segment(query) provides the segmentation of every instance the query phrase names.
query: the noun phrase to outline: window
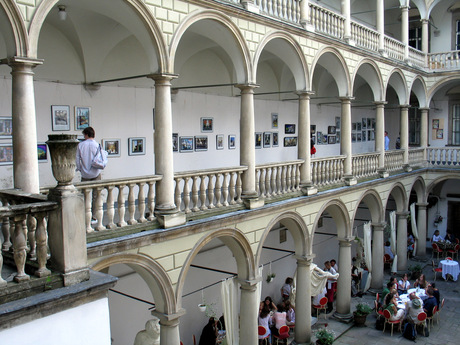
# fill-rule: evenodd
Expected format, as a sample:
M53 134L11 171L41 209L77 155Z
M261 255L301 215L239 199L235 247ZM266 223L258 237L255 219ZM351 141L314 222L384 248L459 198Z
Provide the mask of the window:
M457 20L456 23L456 45L455 49L458 50L460 50L460 20Z
M452 145L460 145L460 104L454 104L452 108Z
M420 27L414 27L409 30L409 46L410 46L418 50L421 50L422 48L422 28Z
M419 109L420 108L410 108L409 111L409 145L412 146L420 146L420 135L421 117L421 113Z

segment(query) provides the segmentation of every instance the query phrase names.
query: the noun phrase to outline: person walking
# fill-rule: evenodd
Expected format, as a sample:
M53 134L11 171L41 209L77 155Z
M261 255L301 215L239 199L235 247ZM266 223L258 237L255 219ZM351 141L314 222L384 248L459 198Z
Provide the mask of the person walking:
M81 182L90 181L101 180L101 170L94 167L92 165L93 160L97 153L99 148L99 144L94 140L95 136L95 130L91 127L86 127L82 132L84 136L85 140L79 143L77 148L76 159L76 170L81 172Z
M385 150L389 150L390 140L390 138L388 136L388 132L386 131L383 133L385 134L384 141L385 147L384 145L385 149Z

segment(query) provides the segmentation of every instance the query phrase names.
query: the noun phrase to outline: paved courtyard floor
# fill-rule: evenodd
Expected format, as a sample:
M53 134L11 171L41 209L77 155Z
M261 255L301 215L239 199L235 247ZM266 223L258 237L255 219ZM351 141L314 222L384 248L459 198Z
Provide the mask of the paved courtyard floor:
M441 298L445 298L445 304L443 309L439 316L439 325L435 320L428 337L419 333L415 342L419 345L460 345L460 275L458 281L444 281L439 272L435 282L431 264L431 252L429 252L425 258L415 258L409 260L408 265L419 263L423 268L423 272L426 276L427 280L435 283L440 292ZM395 328L392 336L389 328L384 332L375 328L376 317L374 312L367 317L367 319L365 327L356 327L353 323L347 324L337 321L332 317L333 313L329 314L326 320L321 316L316 324L312 328L313 334L318 329L327 324L327 328L333 330L336 335L335 345L367 344L365 345L382 344L388 345L393 344L409 344L414 342L404 338L400 332ZM351 310L353 313L354 305L362 301L366 302L373 307L374 305L375 295L367 292L362 298L358 297L352 298L352 305ZM389 279L390 273L387 268L385 271L385 284ZM315 344L314 336L311 343ZM411 286L415 282L411 279Z

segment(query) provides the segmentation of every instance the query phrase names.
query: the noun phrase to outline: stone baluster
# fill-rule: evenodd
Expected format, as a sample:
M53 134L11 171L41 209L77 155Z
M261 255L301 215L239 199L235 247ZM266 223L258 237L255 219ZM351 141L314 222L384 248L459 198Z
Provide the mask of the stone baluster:
M192 190L192 204L193 206L192 211L195 212L199 211L198 202L199 198L199 194L198 181L199 177L197 176L193 176L192 179L193 179Z
M147 219L145 217L145 194L144 190L145 182L139 182L138 185L139 190L138 197L138 209L140 217L139 217L138 221L139 223L143 223L147 222Z
M179 211L180 209L181 211L181 189L180 184L183 179L183 178L178 177L180 178L175 178L175 203Z
M89 233L93 232L94 230L91 223L92 217L92 198L91 194L92 192L91 188L84 188L83 191L84 195L85 209L85 216L86 232Z
M236 201L238 204L242 203L242 171L238 171L237 173L236 188Z
M266 199L271 197L273 193L272 186L271 187L272 181L273 169L271 168L266 168L265 171L265 179L264 183L266 191L265 192Z
M2 246L2 250L5 251L9 251L12 245L10 238L10 222L8 217L4 217L2 220L2 233L4 241ZM5 203L4 206L6 206Z
M37 252L37 256L36 254L37 260L38 268L35 272L35 276L41 277L48 276L52 273L46 267L46 265L48 252L47 251L48 248L47 243L47 237L46 222L45 218L46 216L46 212L40 212L35 215L36 219L37 227L36 234Z
M258 176L259 180L257 184L256 182L256 191L260 197L266 197L265 183L265 179L266 169L264 168L259 168L261 169L257 169L259 173ZM257 177L257 170L256 172L256 179Z
M191 212L190 207L190 189L189 185L190 177L185 177L184 180L183 203L184 201L184 211L186 214ZM179 207L180 204L175 204Z
M215 196L216 202L215 206L219 208L222 207L221 197L222 195L222 188L221 181L222 175L221 173L217 173L216 177L215 188Z
M106 213L107 217L107 224L106 228L109 229L114 229L117 227L115 223L114 222L115 211L114 206L114 201L113 192L114 186L110 185L106 187L107 191L107 199L106 204L107 202L107 209Z
M214 175L213 174L209 174L208 177L208 186L207 191L208 205L208 209L212 209L215 208L214 203L214 183L213 179Z
M222 194L222 198L223 200L222 205L225 207L229 205L228 199L229 191L229 185L228 187L229 181L229 172L225 172L223 175L223 181Z
M236 204L236 181L238 177L238 172L231 172L230 175L229 188L230 200L229 204L232 205Z
M26 215L18 215L10 218L15 223L15 227L13 235L13 246L14 260L16 265L17 273L14 279L16 282L20 282L25 281L30 279L29 275L25 274L26 250L27 248L26 237L27 228L26 223Z
M285 192L287 193L291 192L291 173L292 165L289 165L285 167L286 173L286 187Z
M96 230L101 231L106 230L106 228L103 224L103 204L102 193L103 187L97 187L92 189L94 194L95 190L97 194L96 199L96 209L95 216L97 220L97 223Z
M149 221L153 221L155 218L154 214L155 204L155 182L153 181L149 181L148 183L149 187L148 196L148 205L149 215L148 219Z
M137 224L137 222L135 219L135 203L134 188L135 184L133 183L129 183L128 186L128 219L129 217L127 224L132 225Z
M35 217L31 216L33 215L28 215L27 218L27 234L29 245L29 255L32 259L36 257L36 237L35 239L36 233L37 223Z
M206 175L202 175L201 177L200 186L200 208L201 210L205 210L207 209L206 202L206 182L205 184Z
M127 224L125 220L125 199L124 192L123 192L126 185L122 184L118 186L118 207L119 221L117 225L120 227L126 226Z

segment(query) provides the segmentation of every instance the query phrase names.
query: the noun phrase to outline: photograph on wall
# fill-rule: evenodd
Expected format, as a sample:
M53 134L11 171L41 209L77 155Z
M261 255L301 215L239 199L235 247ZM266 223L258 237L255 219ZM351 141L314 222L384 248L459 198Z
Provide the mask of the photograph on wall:
M436 139L443 139L443 129L437 129L436 132Z
M328 126L328 134L336 134L336 126Z
M316 125L310 125L310 135L313 136L315 135L316 131Z
M295 134L295 129L296 125L294 124L285 124L285 134Z
M66 131L70 130L70 107L68 106L54 105L52 107L51 105L52 117L52 130L55 131Z
M322 144L323 138L323 133L320 131L318 131L316 135L317 141L316 141L318 145Z
M12 164L13 162L13 148L12 144L0 144L0 165L5 165Z
M328 137L328 144L336 144L336 136L330 135Z
M12 119L11 117L1 116L0 119L0 139L7 138L11 138L12 136Z
M367 134L367 130L363 130L362 133L362 140L363 142L366 141Z
M208 117L204 117L200 119L201 123L201 132L213 132L213 118Z
M178 133L173 133L172 136L172 144L173 152L178 152L179 144L179 142Z
M276 113L272 113L271 116L272 120L271 118L271 127L274 128L278 128L278 114Z
M216 135L216 149L219 150L223 150L224 148L224 135L222 134L218 134L220 135Z
M324 134L323 133L322 140L321 144L328 144L328 135Z
M90 116L91 108L89 107L82 107L76 106L75 109L75 130L82 130L90 126Z
M120 146L121 142L120 139L103 139L102 142L102 147L107 151L108 155L108 157L115 157L120 156Z
M262 133L260 132L256 132L255 135L255 148L262 148Z
M432 122L432 129L439 129L439 119L433 119Z
M372 118L367 118L367 129L371 129L372 127Z
M356 135L356 140L357 142L361 142L362 140L362 133L360 132L359 131Z
M312 136L311 137L311 141L312 143L316 143L316 136L314 135Z
M48 148L46 144L47 143L38 143L37 146L37 155L38 161L39 163L43 162L47 162L48 158Z
M278 147L279 145L279 136L278 132L273 132L272 135L272 146L274 147Z
M374 141L375 139L375 134L374 130L368 130L368 140L370 141Z
M284 147L292 147L297 145L297 137L284 137Z
M340 143L341 133L342 132L338 131L336 133L336 143Z
M358 123L354 122L352 124L352 131L356 131L357 129L357 124Z
M341 117L335 117L335 122L336 130L339 130L341 127Z
M145 153L145 138L143 137L139 137L135 138L129 138L128 141L128 155L144 155Z
M207 151L208 149L208 137L206 136L195 136L195 151Z
M367 127L367 118L362 118L362 129L366 129Z
M352 143L355 143L357 141L356 134L357 133L351 133L352 139Z
M236 135L228 135L228 149L235 149L236 147Z
M263 135L263 145L264 149L266 147L268 147L266 148L271 147L271 132L264 132Z
M194 146L194 138L192 137L179 137L179 148L180 152L193 152Z
M375 118L372 118L371 123L371 128L374 129L375 129Z
M357 126L356 130L359 131L363 130L362 129L361 126L362 126L361 122L357 122L356 124Z

